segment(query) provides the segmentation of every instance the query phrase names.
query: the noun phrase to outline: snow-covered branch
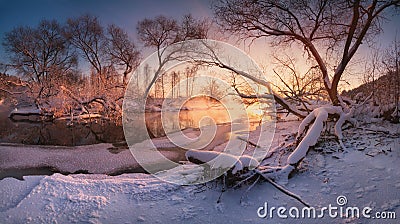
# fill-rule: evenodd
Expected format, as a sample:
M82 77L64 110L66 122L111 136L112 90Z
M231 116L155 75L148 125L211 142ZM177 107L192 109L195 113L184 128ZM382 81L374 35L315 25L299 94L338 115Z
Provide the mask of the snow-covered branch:
M303 139L300 142L292 154L288 157L287 162L289 164L295 165L299 163L306 155L308 151L309 147L314 146L317 142L320 136L324 126L324 122L326 122L328 118L329 114L334 115L339 115L339 119L337 121L335 125L335 133L342 147L345 148L342 142L343 136L341 127L346 121L350 119L354 111L353 108L349 113L344 113L340 106L324 106L314 110L303 120L298 129L297 138L301 138L304 134L307 128L309 128Z
M294 106L292 105L283 98L271 90L274 100L283 107L283 108L297 116L301 118L303 118L307 116L307 113L299 110ZM269 94L248 95L241 93L236 87L235 89L237 93L241 98L253 99L268 98L266 99L271 98L271 95Z

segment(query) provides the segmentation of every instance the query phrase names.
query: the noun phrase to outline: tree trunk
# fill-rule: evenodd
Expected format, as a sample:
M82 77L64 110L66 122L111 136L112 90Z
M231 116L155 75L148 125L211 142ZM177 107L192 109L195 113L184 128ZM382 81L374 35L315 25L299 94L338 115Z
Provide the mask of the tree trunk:
M328 89L327 90L329 96L333 105L335 106L339 106L340 104L338 93L337 86L337 84L332 84L332 88Z

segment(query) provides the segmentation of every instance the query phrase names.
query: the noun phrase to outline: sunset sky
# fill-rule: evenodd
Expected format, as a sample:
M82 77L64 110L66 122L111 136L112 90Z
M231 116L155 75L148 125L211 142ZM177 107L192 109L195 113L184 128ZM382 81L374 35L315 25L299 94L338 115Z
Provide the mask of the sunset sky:
M56 19L61 22L65 21L68 17L75 17L87 13L98 16L104 25L114 23L124 28L137 44L136 35L136 26L138 21L147 18L151 18L160 14L173 17L178 18L185 14L190 13L196 18L212 17L211 0L179 0L165 1L161 0L141 1L118 0L114 1L100 0L87 0L83 1L77 0L57 0L59 1L45 0L26 1L18 0L0 0L0 38L3 43L4 33L9 31L14 27L21 25L36 26L41 19ZM381 47L385 48L393 41L396 34L400 21L400 13L396 12L390 16L391 21L387 22L383 24L384 33L380 35L377 41ZM258 63L268 67L272 67L268 63L268 43L264 40L259 40L256 47L248 48L246 50ZM6 60L3 46L0 45L0 63ZM367 54L368 52L365 47L359 51L363 54ZM349 77L351 82L356 82L360 78ZM143 56L147 56L150 52L146 50ZM243 43L240 47L243 49Z

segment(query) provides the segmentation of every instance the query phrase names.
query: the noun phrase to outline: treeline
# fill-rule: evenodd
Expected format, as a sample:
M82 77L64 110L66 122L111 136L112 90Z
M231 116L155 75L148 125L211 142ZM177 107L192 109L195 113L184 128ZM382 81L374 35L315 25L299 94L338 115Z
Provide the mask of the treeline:
M121 76L116 79L122 83L126 82L127 75L139 63L140 55L134 44L123 29L115 25L109 25L105 27L99 22L98 18L90 15L83 15L83 16L69 19L63 24L55 20L43 20L35 27L19 26L5 34L3 45L10 57L10 61L14 69L30 81L40 84L41 90L38 94L38 97L47 97L53 94L52 88L56 81L75 83L79 80L78 62L83 61L90 64L92 75L97 75L97 81L96 85L107 85L106 80L114 76Z
M120 115L124 91L131 74L141 62L141 54L138 47L125 30L115 24L103 25L96 16L87 14L74 18L70 18L63 22L55 20L43 20L37 25L33 27L27 26L19 26L6 33L2 43L9 57L9 65L26 83L29 90L28 92L34 104L41 109L55 113L66 114L74 110L78 114L100 111L108 115L113 114ZM159 16L152 19L145 19L137 23L137 33L142 46L154 50L158 50L173 43L189 39L205 38L208 30L205 20L196 20L190 15L185 15L181 20L177 20L163 16ZM157 90L152 91L153 96L161 97L160 90L164 93L164 83L160 86L161 81L157 81ZM173 81L177 82L180 78L175 75ZM149 78L154 78L152 74L147 74ZM137 81L139 86L139 77L134 77Z

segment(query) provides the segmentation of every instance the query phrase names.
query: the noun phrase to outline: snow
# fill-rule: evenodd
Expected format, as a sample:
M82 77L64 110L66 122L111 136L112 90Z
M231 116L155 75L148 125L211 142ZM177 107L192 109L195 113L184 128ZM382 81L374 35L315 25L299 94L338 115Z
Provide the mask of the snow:
M163 171L158 172L157 175L158 177L167 182L172 183L183 185L191 185L191 184L200 182L202 177L204 173L204 167L199 165L193 164L190 164L186 165L178 166L169 170Z
M57 221L75 223L99 223L99 218L106 218L103 210L107 208L113 208L108 212L118 212L120 204L122 210L124 207L119 202L126 203L127 199L138 204L142 201L155 201L164 198L166 193L176 189L180 186L166 183L143 174L122 175L117 177L113 177L102 175L76 175L66 176L59 174L55 174L51 176L42 177L38 183L36 179L32 178L28 178L26 182L35 182L37 185L31 184L31 188L26 197L22 198L17 202L7 207L8 216L2 216L6 213L0 213L1 220L8 222L18 222L49 223ZM7 179L2 181L2 188L9 187L18 183L13 180ZM139 215L135 209L129 208L129 213L134 214L139 218ZM36 216L35 214L46 213L48 216ZM7 193L11 193L13 189L9 189ZM125 199L125 201L119 200L119 198ZM113 220L118 221L117 216Z
M259 164L259 163L256 159L252 157L247 155L244 155L239 157L239 160L242 164L243 168L253 168L258 166Z
M78 174L68 175L54 174L50 176L26 176L24 181L8 178L0 180L0 223L9 223L292 223L299 220L281 219L276 216L264 219L257 217L257 209L266 202L271 206L288 208L294 206L301 209L302 205L295 200L283 194L266 182L259 182L250 191L246 191L251 182L238 189L229 189L223 193L218 204L222 186L221 182L215 181L203 184L187 186L175 185L158 179L150 175L137 173L112 176L101 174ZM331 204L336 207L336 198L340 195L345 195L348 200L348 205L361 207L370 206L374 211L395 211L397 216L400 214L400 170L398 169L400 136L400 129L398 125L382 122L345 130L343 132L343 140L348 147L347 153L338 152L338 145L327 136L320 137L321 141L309 152L300 165L299 170L289 181L285 187L294 193L301 196L304 201L317 208ZM165 178L178 179L184 185L194 181L203 170L201 166L190 164L163 172ZM284 121L277 124L276 138L273 143L273 147L286 142L285 137L292 134L299 125L299 121ZM352 219L340 218L332 219L326 216L322 219L304 219L308 223L395 223L397 220ZM3 159L0 163L18 163L19 159L28 160L28 158L13 156L13 162ZM287 152L281 155L281 159L272 159L271 163L287 158ZM8 146L10 154L16 147ZM79 160L81 154L76 153L75 158ZM13 151L21 156L20 150ZM22 155L29 157L28 152ZM44 153L43 148L38 151Z
M243 169L243 166L241 162L238 157L235 156L227 153L212 151L190 150L186 152L186 158L190 161L199 161L202 163L206 163L213 169L222 169L227 170L233 167L232 172L232 174L236 174L239 171Z
M128 170L139 172L144 171L138 163L128 148L119 149L115 152L115 148L112 144L106 143L69 147L71 146L53 146L31 145L4 143L0 143L0 174L7 173L7 171L16 169L25 170L40 168L45 168L55 170L62 173L66 173L85 172L97 174L117 174ZM149 157L146 163L156 163L165 158L177 162L184 159L184 152L176 150L171 150L171 148L176 148L176 144L184 146L190 143L195 142L201 131L190 129L186 129L181 132L172 133L168 136L173 139L174 143L166 137L144 141L136 144L135 147L140 148L145 153L151 153L148 149L153 150L155 146L159 151L162 158L156 157Z
M287 163L290 164L295 164L305 157L308 151L309 147L316 144L324 126L324 122L328 119L328 113L327 109L321 107L321 108L316 109L305 118L302 122L299 127L298 133L299 137L304 131L306 126L308 126L311 121L314 120L314 123L310 127L305 137L301 141L298 145L295 150L288 158Z
M259 161L253 157L248 155L237 156L230 154L226 152L211 151L201 150L190 150L186 152L186 158L190 161L196 162L199 161L202 163L206 163L213 169L223 169L228 170L232 168L231 173L235 174L238 172L243 170L244 168L253 169L259 165Z
M16 108L9 113L8 117L13 119L17 116L21 116L28 117L32 115L35 115L40 116L45 115L40 109L36 107L30 106L31 107L26 107Z
M336 137L337 137L342 148L346 149L342 141L343 137L342 130L342 125L346 122L344 121L350 120L354 112L354 107L348 113L344 113L340 106L323 106L313 110L307 117L305 117L299 126L297 134L298 139L304 134L306 127L310 126L307 132L292 154L291 154L287 160L288 164L296 164L305 157L310 147L316 144L323 130L324 126L324 122L326 122L329 114L335 114L339 115L339 119L337 120L334 128Z
M136 161L131 153L128 149L121 150L117 153L112 153L113 145L111 144L101 143L103 144L70 147L60 146L42 146L11 144L0 144L0 169L4 171L19 169L31 169L47 167L63 173L85 172L99 174L103 173L110 174L119 173L126 170L137 171L142 171L141 167ZM179 161L182 156L179 152L165 151L160 150L162 154L173 161ZM150 158L150 162L157 163L156 158Z

